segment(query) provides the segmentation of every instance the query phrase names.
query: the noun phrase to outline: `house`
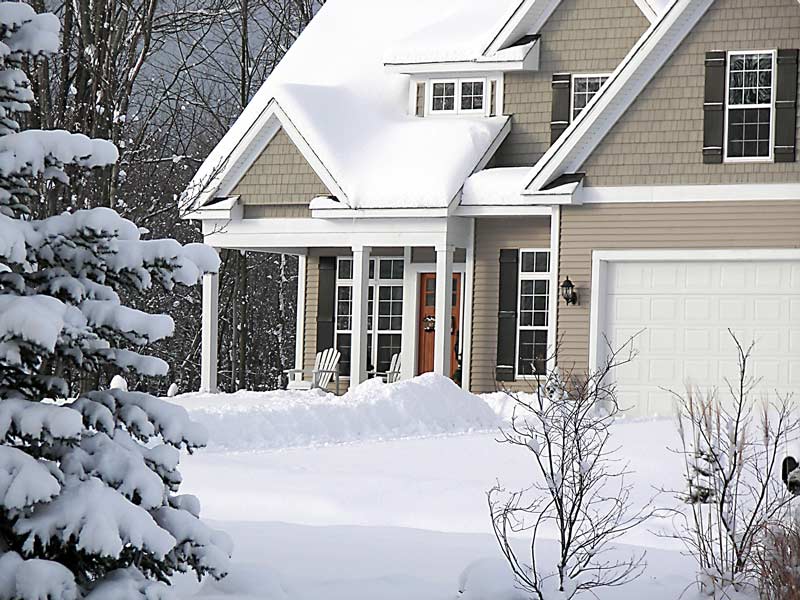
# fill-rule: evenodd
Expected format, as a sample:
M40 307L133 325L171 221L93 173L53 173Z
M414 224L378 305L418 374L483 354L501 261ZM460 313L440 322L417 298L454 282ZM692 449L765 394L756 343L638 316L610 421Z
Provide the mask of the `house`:
M669 413L671 401L662 387L679 388L687 381L710 387L734 372L736 359L727 328L758 344L754 373L778 391L800 390L800 171L796 150L800 3L796 0L422 0L329 0L199 171L186 194L194 201L188 218L201 220L206 242L216 247L291 253L300 257L297 366L311 367L316 352L335 345L342 352L342 373L351 383L363 381L372 369L385 370L394 354L401 353L404 377L430 371L456 376L467 390L525 389L548 365L579 372L594 368L609 350L636 334L637 359L616 373L624 401L643 414ZM203 387L216 387L217 281L209 275L204 285ZM568 279L574 291L561 292Z

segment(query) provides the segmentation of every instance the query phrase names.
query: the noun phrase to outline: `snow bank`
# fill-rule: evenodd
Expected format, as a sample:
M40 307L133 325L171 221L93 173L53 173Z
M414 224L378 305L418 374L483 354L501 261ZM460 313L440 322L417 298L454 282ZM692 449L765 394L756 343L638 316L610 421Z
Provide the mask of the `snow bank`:
M528 600L529 596L520 589L508 564L504 559L480 559L467 567L459 578L459 593L457 597L460 600Z
M355 388L341 397L321 392L239 392L235 394L188 394L169 399L187 409L191 418L205 426L210 433L209 448L216 449L246 451L359 441L494 430L500 422L493 410L478 397L463 391L450 380L432 374L428 374L388 386L379 380L371 380Z

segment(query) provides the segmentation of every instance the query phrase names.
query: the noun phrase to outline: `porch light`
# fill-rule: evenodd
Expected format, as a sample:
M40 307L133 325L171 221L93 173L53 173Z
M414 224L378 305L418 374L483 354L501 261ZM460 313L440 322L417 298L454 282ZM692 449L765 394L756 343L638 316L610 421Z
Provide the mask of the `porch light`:
M561 284L562 295L567 305L578 305L578 294L573 283L571 281L567 275L565 281Z

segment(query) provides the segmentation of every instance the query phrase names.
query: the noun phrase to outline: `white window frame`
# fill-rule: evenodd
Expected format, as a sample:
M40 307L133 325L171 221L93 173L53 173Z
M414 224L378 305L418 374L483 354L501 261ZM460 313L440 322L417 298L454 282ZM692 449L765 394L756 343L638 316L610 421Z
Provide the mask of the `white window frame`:
M775 128L776 115L777 67L777 49L770 50L740 50L728 51L726 57L724 112L724 143L723 155L725 163L765 163L774 162ZM740 54L770 54L772 58L772 82L771 101L769 105L764 104L746 105L730 105L730 80L731 56ZM749 109L770 108L770 128L769 155L764 157L728 157L729 127L729 117L731 108L738 109Z
M603 87L610 77L611 73L581 73L579 74L572 74L570 81L570 122L572 122L578 117L574 115L575 107L575 84L577 79L601 78L605 78L606 80L601 86L600 90L594 94L585 107L580 111L582 113L591 106L597 96L602 91Z
M377 370L378 340L380 335L399 335L401 340L401 351L405 340L403 334L403 320L405 316L401 311L401 328L397 330L379 330L379 291L381 287L400 287L403 291L403 304L405 300L404 278L398 279L380 279L380 260L387 260L404 261L404 272L409 267L403 256L372 256L369 261L374 261L374 277L369 278L368 287L373 290L373 303L372 312L368 317L367 323L372 318L372 328L367 332L371 342L371 355L369 359ZM334 316L335 320L334 337L334 347L338 348L339 334L351 335L351 344L353 332L352 328L349 330L339 329L338 323L339 309L339 287L354 287L354 279L339 279L339 266L342 261L353 261L352 256L338 256L336 264L335 307ZM350 322L352 326L352 312L351 310Z
M548 352L550 354L553 342L551 338L553 332L551 320L553 316L550 304L553 300L552 288L553 284L554 256L551 247L545 248L523 248L518 250L517 310L516 338L515 345L514 378L519 381L540 379L545 373L525 375L519 373L520 351L520 334L522 330L541 331L546 331L548 336L547 343ZM521 309L522 281L547 281L549 287L547 296L548 306L546 311L547 323L543 326L521 326ZM549 257L549 268L547 272L522 272L522 257L524 253L547 253ZM545 359L546 368L550 367L550 358L549 354Z
M433 116L476 115L489 115L490 100L489 96L490 90L490 83L488 77L463 77L457 78L429 79L426 88L426 116ZM449 83L454 84L455 89L454 110L433 110L433 89L436 84L447 84ZM483 109L461 109L462 91L462 83L483 83Z

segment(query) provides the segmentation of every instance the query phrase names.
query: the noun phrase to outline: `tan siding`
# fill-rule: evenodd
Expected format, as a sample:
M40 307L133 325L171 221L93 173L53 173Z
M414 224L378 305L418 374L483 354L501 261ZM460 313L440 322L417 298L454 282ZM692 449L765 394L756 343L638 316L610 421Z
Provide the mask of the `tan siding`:
M306 269L305 311L304 368L309 369L313 368L316 355L317 337L317 321L319 294L319 257L310 256L307 258Z
M233 190L232 195L239 195L244 205L307 205L314 197L330 193L282 128L270 142Z
M308 203L296 205L292 204L282 205L244 205L244 219L274 218L311 218L311 213Z
M424 116L425 105L426 83L417 83L416 95L416 116L420 117Z
M497 344L497 324L499 304L498 290L499 282L499 254L501 249L528 248L550 248L550 219L546 217L528 217L530 218L476 219L473 304L472 359L471 387L473 392L478 393L496 391L495 375ZM528 389L523 383L520 388Z
M504 89L505 114L513 115L511 132L496 154L492 166L527 166L535 164L549 147L552 98L552 73L604 73L613 71L650 24L632 0L564 0L542 29L540 71L532 73L506 73Z
M800 248L800 202L787 202L729 202L589 205L562 208L560 266L559 281L568 275L576 286L580 296L580 305L567 307L562 304L558 311L558 333L561 344L558 361L563 368L581 371L588 367L589 326L591 288L592 250L648 249L723 249L746 248Z
M713 50L796 48L800 45L800 4L795 0L718 0L698 24L581 169L587 173L587 185L600 186L800 182L800 165L796 163L747 163L704 165L702 158L703 130L704 70L705 52Z

